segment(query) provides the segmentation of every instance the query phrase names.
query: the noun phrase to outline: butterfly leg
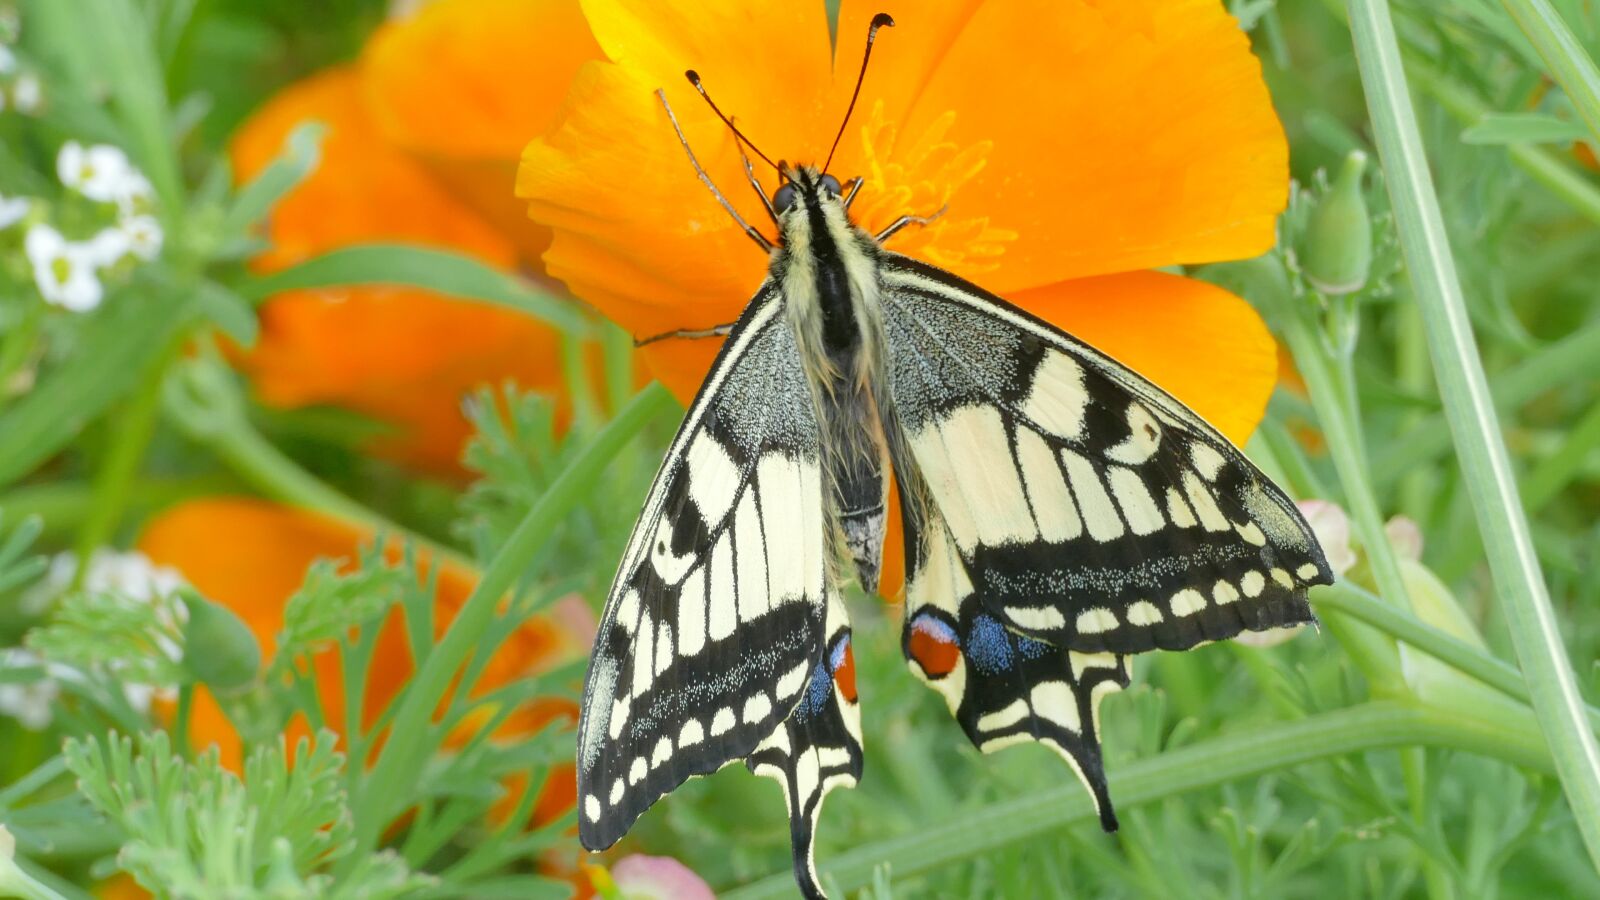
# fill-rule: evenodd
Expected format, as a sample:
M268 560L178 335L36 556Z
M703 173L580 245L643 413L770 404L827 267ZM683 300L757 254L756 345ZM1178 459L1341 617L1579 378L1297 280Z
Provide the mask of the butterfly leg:
M881 244L885 242L892 236L904 228L911 225L924 226L930 224L940 218L948 209L947 205L930 216L905 215L896 220L881 232L876 235L876 241Z
M857 194L864 183L864 177L858 176L849 181L842 202L846 211L849 210Z
M707 173L700 164L679 124L663 90L657 89L656 93L690 161L698 176L725 210L745 232L764 252L769 253L773 250L773 245L762 233L747 223L720 191Z
M683 329L666 332L642 339L636 338L633 343L636 348L667 339L696 339L727 336L734 327L734 323L725 323L705 329Z

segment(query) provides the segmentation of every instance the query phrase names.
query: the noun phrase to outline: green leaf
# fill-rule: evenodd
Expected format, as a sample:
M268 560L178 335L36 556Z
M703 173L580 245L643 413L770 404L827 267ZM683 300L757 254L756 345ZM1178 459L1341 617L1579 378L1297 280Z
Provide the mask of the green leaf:
M318 122L303 122L295 127L285 139L283 151L253 180L239 191L224 217L220 231L222 235L231 237L240 234L270 213L279 201L313 172L320 162L321 142L327 131L326 125Z
M110 297L86 324L72 355L36 388L0 415L0 487L16 481L75 437L83 427L138 385L145 370L164 355L170 342L188 320L183 299L149 297L131 290Z
M282 743L258 747L245 763L243 779L222 768L215 746L189 764L175 753L165 732L142 734L137 741L112 733L103 744L97 737L68 741L63 750L69 770L78 778L81 795L124 830L127 839L116 862L159 895L192 898L219 896L393 897L427 887L432 879L411 874L391 852L370 854L351 867L348 877L336 882L324 869L352 851L351 825L340 778L345 758L333 749L339 739L331 732L321 731L313 744L302 737L291 756Z
M1582 43L1549 0L1503 0L1503 4L1546 65L1551 78L1561 86L1594 137L1600 138L1600 71Z
M1532 113L1503 114L1495 113L1482 116L1477 123L1463 131L1462 138L1465 143L1483 145L1565 143L1586 138L1589 134L1581 124L1549 115Z
M283 291L341 286L381 284L422 288L465 299L482 301L527 313L569 333L583 335L590 329L584 316L569 303L533 288L529 283L496 270L472 258L453 252L399 244L372 244L339 249L277 273L247 281L235 287L238 293L254 302Z
M36 516L30 516L15 527L0 546L0 594L28 584L40 576L46 569L49 562L42 556L27 554L43 528L43 521ZM4 522L3 515L0 515L0 525Z
M259 323L255 309L249 301L216 282L205 280L199 283L195 293L195 300L198 311L237 344L246 349L253 347L259 335Z
M183 653L184 634L180 626L180 615L173 595L156 595L147 599L121 594L97 592L78 592L62 598L48 624L29 633L26 644L47 659L69 664L85 671L115 672L120 681L173 687L190 679L179 663Z

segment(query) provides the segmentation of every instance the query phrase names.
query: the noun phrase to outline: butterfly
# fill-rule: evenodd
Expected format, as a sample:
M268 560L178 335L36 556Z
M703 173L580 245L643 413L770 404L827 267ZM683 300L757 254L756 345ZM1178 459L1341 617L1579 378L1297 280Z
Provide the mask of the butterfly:
M579 836L591 851L610 847L650 805L685 781L738 761L781 782L788 809L796 880L806 897L822 897L811 849L820 805L828 790L857 783L864 762L851 633L839 585L852 572L866 592L876 590L886 532L889 474L898 481L907 568L902 650L913 673L938 691L969 738L985 752L1032 739L1057 750L1088 788L1107 831L1117 827L1099 748L1098 703L1128 683L1127 655L1159 649L1180 650L1254 630L1314 622L1305 592L1333 576L1308 524L1283 492L1201 417L1125 366L976 285L883 246L894 232L929 221L909 214L875 235L850 221L850 207L864 179L842 183L822 167L772 163L721 113L691 70L687 77L741 142L778 170L782 183L768 198L745 157L745 172L778 229L776 244L738 215L699 165L663 93L661 103L699 177L770 259L767 276L735 324L709 332L726 338L650 489L607 599L585 685L577 744ZM874 17L846 122L858 96L876 33L893 19Z

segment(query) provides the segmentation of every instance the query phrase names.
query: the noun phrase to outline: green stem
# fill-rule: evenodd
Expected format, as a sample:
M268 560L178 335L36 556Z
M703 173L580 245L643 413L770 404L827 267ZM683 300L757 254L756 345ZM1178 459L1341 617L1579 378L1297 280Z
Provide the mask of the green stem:
M1548 0L1501 0L1503 5L1546 64L1550 75L1561 87L1593 135L1600 139L1600 73L1580 42Z
M1521 673L1514 667L1447 633L1423 622L1407 612L1397 609L1349 582L1339 582L1334 585L1316 589L1311 597L1319 611L1333 609L1366 623L1434 658L1510 698L1523 703L1530 703L1530 693ZM1590 727L1600 733L1600 709L1587 707L1587 717Z
M80 527L74 547L78 562L73 582L75 588L82 585L93 552L108 542L127 509L133 483L153 437L161 398L162 385L171 361L181 348L182 335L174 337L162 358L151 367L142 383L127 405L111 420L112 444L94 477L90 508Z
M358 794L352 798L358 850L347 859L359 860L376 847L384 827L410 802L411 794L394 786L413 782L440 737L429 723L460 669L492 623L501 599L510 590L567 513L587 496L617 453L649 422L677 406L669 392L657 383L645 388L598 433L588 448L553 482L501 547L444 635L410 683L400 702L388 741Z
M1387 701L1375 701L1249 732L1217 738L1121 766L1110 776L1110 792L1120 808L1126 809L1309 762L1347 754L1418 745L1456 748L1548 773L1551 762L1538 736L1506 731L1505 722L1476 718L1468 712ZM820 870L846 892L870 883L875 867L887 863L898 880L976 857L1070 826L1092 821L1095 814L1089 795L1075 782L951 816L907 834L870 843L822 863ZM727 900L750 900L792 896L793 876L786 871L718 895Z
M1591 729L1541 573L1474 338L1407 87L1387 0L1349 0L1350 22L1359 69L1412 286L1425 323L1435 374L1509 631L1528 684L1533 706L1592 863L1600 869L1600 748Z
M1284 333L1297 367L1305 381L1357 531L1383 598L1387 601L1405 608L1410 607L1398 562L1384 532L1382 512L1366 474L1369 469L1346 379L1342 379L1304 311L1284 317Z

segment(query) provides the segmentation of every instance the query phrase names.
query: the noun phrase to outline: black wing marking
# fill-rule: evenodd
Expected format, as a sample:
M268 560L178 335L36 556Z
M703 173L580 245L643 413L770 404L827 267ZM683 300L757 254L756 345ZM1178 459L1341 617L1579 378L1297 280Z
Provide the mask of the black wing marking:
M783 725L767 738L745 762L752 772L777 779L783 787L789 813L794 872L802 894L810 900L825 897L819 886L814 863L813 840L823 798L834 787L852 787L858 782L863 766L860 720L849 628L837 593L830 596L828 623L830 638L825 652L812 672L805 693Z
M970 740L986 754L1025 740L1040 741L1067 760L1094 799L1103 829L1114 832L1117 821L1107 786L1099 739L1099 704L1105 696L1127 685L1129 678L1124 657L1110 653L1081 653L1054 646L1010 630L978 599L955 543L939 517L922 518L902 500L907 554L906 618L901 646L913 673L941 693Z
M665 457L632 536L605 606L586 682L578 738L579 833L584 846L594 851L612 845L654 801L690 777L710 773L731 760L746 757L789 716L824 651L827 574L817 425L794 337L782 314L782 295L768 286L757 295L731 334Z
M1332 573L1313 534L1293 503L1221 435L1189 409L1126 367L973 285L928 265L893 254L884 254L883 299L893 403L903 429L894 464L897 472L913 458L927 485L926 500L944 522L985 607L1013 630L1074 650L1126 652L1186 648L1251 630L1315 621L1305 597L1308 586L1332 582Z

